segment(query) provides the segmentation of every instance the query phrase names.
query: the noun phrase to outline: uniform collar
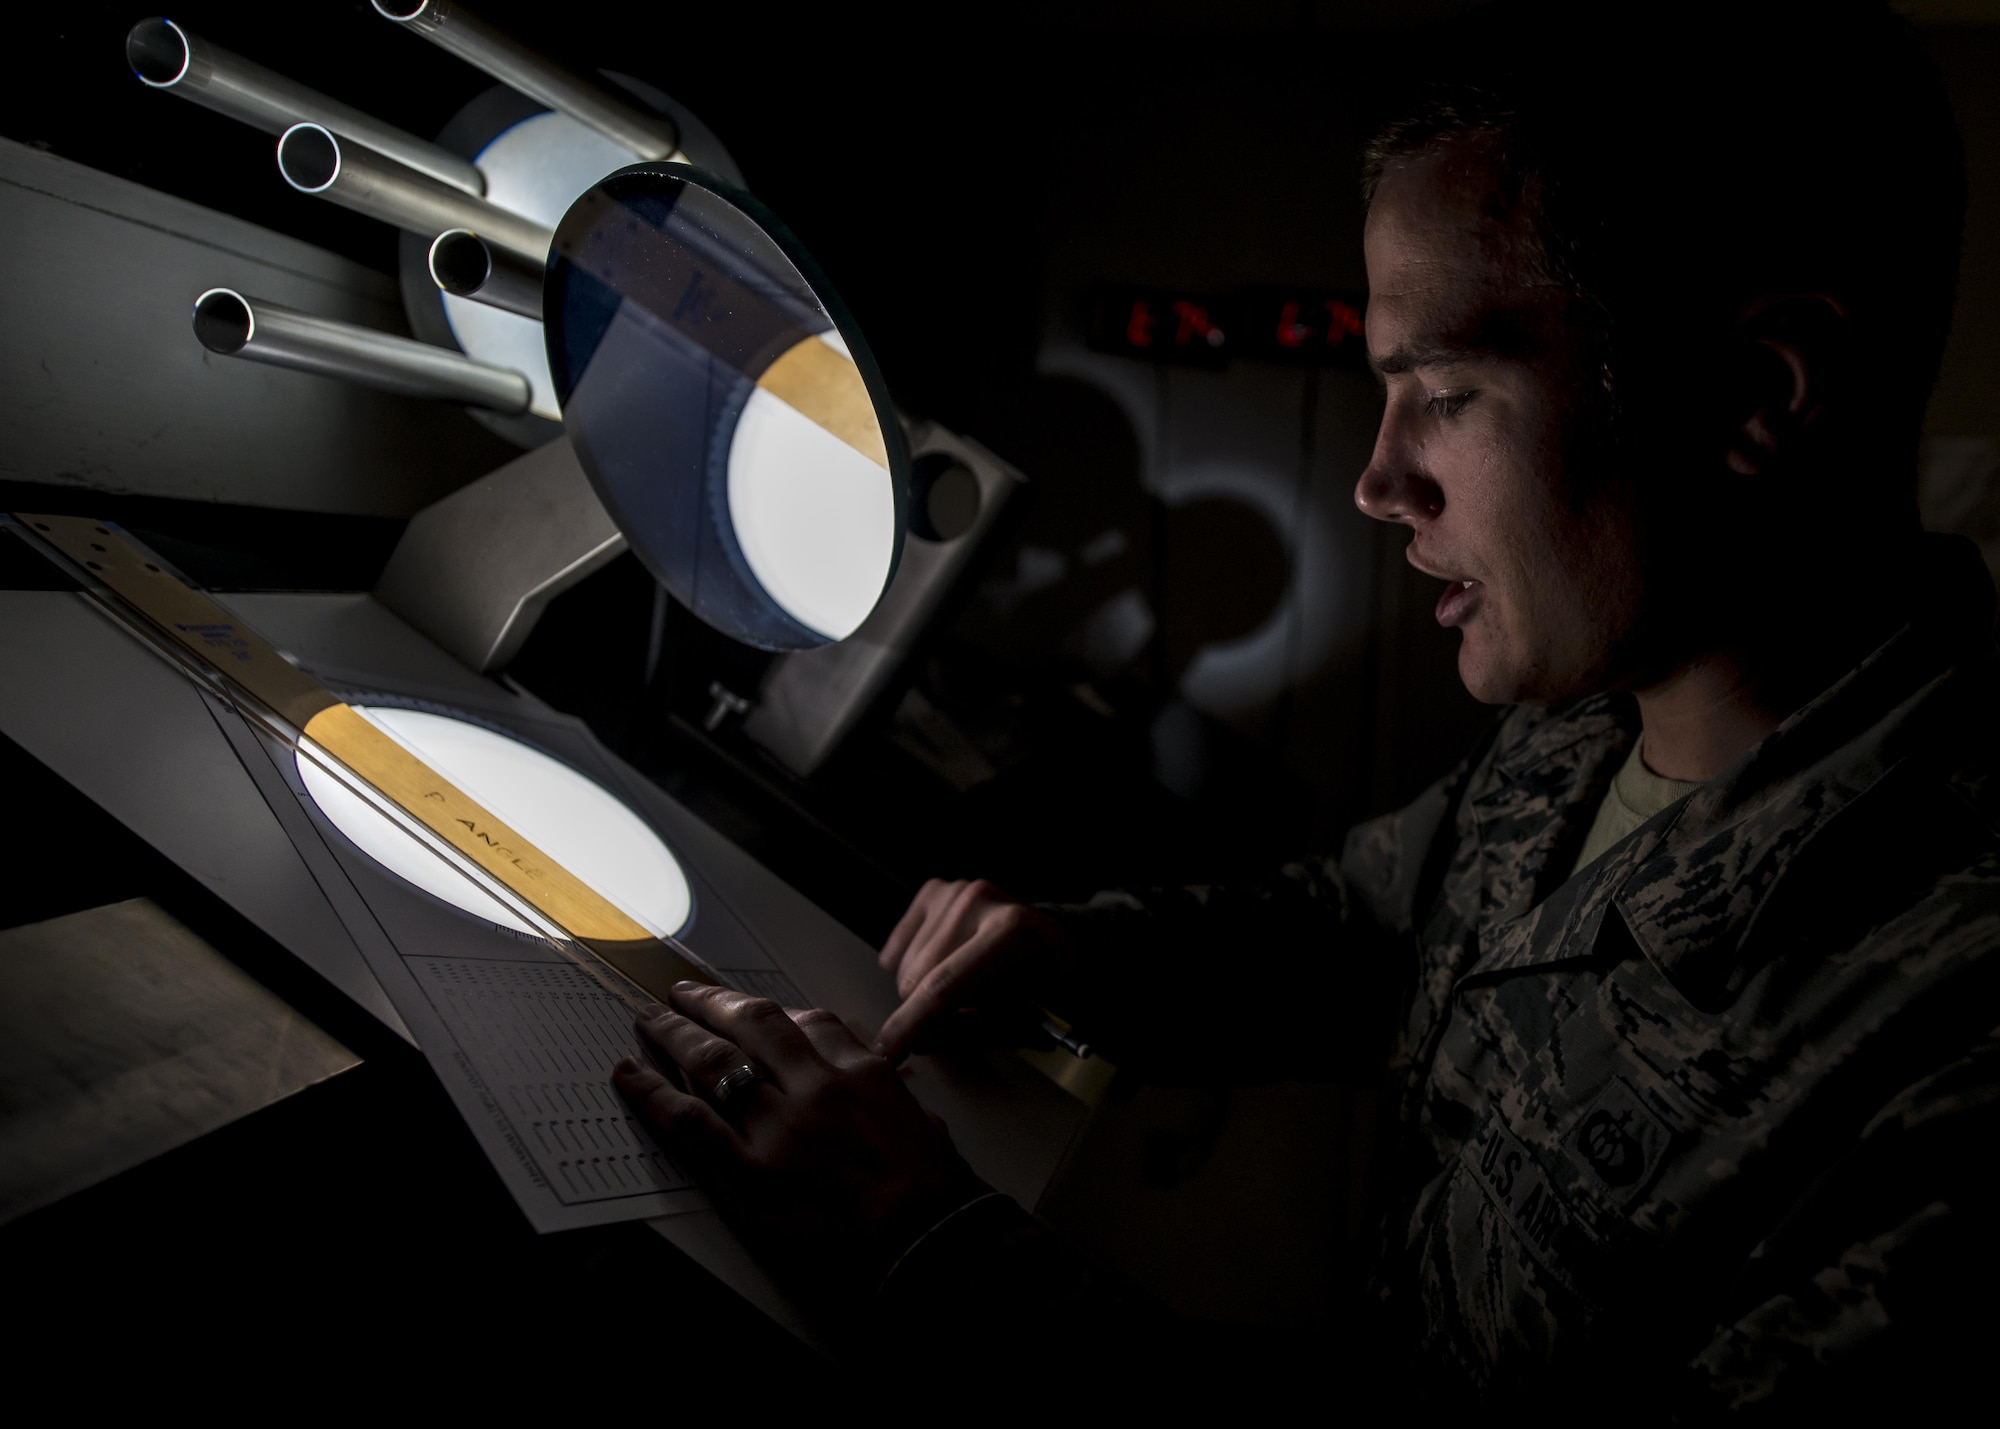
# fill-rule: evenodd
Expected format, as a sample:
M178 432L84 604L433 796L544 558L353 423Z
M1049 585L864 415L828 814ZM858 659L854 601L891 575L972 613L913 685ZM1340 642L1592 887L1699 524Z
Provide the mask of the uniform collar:
M1729 770L1662 815L1659 827L1632 849L1613 879L1616 906L1642 951L1696 1005L1716 1006L1732 997L1764 959L1754 951L1761 915L1789 870L1850 809L1923 795L1922 788L1895 789L1899 770L1943 772L1936 758L1958 752L1968 739L1992 740L1968 701L1950 698L1953 687L1968 683L1968 667L1988 652L1995 590L1975 547L1959 537L1925 537L1911 620L1827 690L1793 714ZM1898 836L1885 807L1870 821L1888 841Z
M1969 701L1952 698L1952 687L1970 683L1967 667L1990 649L1994 587L1972 543L1955 536L1926 536L1912 619L1719 777L1693 793L1624 862L1614 881L1616 907L1643 952L1697 1006L1727 1002L1763 962L1754 950L1761 916L1787 874L1847 813L1878 804L1876 815L1864 815L1889 842L1913 813L1897 801L1922 797L1919 781L1898 781L1898 771L1943 773L1937 757L1959 752L1969 739L1992 740Z
M1480 843L1482 934L1520 917L1562 881L1558 875L1587 826L1617 770L1637 738L1637 711L1628 696L1604 695L1587 699L1558 712L1517 715L1529 722L1526 734L1495 751L1488 788L1471 800Z
M1567 865L1636 734L1636 709L1623 696L1594 697L1538 724L1523 740L1493 757L1494 786L1473 801L1482 853L1481 958L1469 977L1594 954L1605 916L1613 906L1646 956L1695 1003L1708 1006L1733 995L1757 965L1743 954L1772 891L1818 834L1912 756L1953 737L1941 724L1939 689L1953 681L1953 669L1989 649L1994 590L1975 547L1959 538L1927 536L1912 619L1820 696L1796 712L1730 770L1664 811L1597 864L1570 879Z

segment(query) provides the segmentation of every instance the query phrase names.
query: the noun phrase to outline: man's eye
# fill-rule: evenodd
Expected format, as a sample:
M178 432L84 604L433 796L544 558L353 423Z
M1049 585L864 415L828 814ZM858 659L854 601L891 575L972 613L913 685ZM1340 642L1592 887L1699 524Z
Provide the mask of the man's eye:
M1452 418L1458 416L1478 393L1473 389L1453 389L1428 394L1425 403L1425 415L1434 418Z

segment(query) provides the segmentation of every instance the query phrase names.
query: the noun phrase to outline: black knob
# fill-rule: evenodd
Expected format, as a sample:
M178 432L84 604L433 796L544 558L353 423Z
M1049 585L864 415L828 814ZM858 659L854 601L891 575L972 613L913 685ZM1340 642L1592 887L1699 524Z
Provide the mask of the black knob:
M912 465L912 511L910 531L920 538L936 542L952 541L968 532L976 522L980 511L980 488L975 474L956 458L945 452L930 452L916 458Z

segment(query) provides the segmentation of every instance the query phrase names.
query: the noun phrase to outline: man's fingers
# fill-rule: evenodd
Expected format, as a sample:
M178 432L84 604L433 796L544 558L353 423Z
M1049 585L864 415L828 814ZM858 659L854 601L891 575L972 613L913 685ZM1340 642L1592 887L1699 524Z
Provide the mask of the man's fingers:
M875 1040L874 1051L893 1063L902 1062L934 1013L928 1006L906 1001L885 1021Z
M613 1082L651 1127L664 1146L709 1163L736 1151L736 1132L709 1104L674 1087L662 1073L637 1058L626 1058L613 1069Z
M878 957L878 964L886 970L895 970L937 909L948 904L957 884L931 878L923 885L890 935Z
M786 1009L788 1015L812 1043L819 1055L832 1066L847 1069L874 1055L861 1037L836 1014L826 1009Z
M983 929L941 962L908 993L903 1003L885 1022L876 1040L875 1051L893 1061L900 1061L908 1052L920 1032L935 1018L962 1006L961 999L981 982L981 964L1002 933L990 928Z
M778 1003L719 986L682 982L669 989L670 1008L736 1046L782 1088L824 1066L812 1043Z
M635 1021L635 1027L645 1040L664 1054L681 1072L688 1090L699 1090L711 1087L727 1073L748 1060L742 1050L732 1042L666 1007L656 1005L645 1012Z
M954 886L955 891L939 914L928 921L920 937L902 960L897 969L898 993L905 998L940 964L950 957L974 932L978 925L977 918L982 897L995 892L990 885L975 880Z

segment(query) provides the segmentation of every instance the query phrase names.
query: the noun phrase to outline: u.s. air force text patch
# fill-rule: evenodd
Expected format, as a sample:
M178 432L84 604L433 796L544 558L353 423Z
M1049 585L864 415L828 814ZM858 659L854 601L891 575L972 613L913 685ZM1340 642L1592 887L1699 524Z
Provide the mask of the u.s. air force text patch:
M1543 1269L1574 1293L1578 1289L1571 1264L1583 1238L1574 1213L1521 1140L1493 1117L1462 1153L1473 1175Z

